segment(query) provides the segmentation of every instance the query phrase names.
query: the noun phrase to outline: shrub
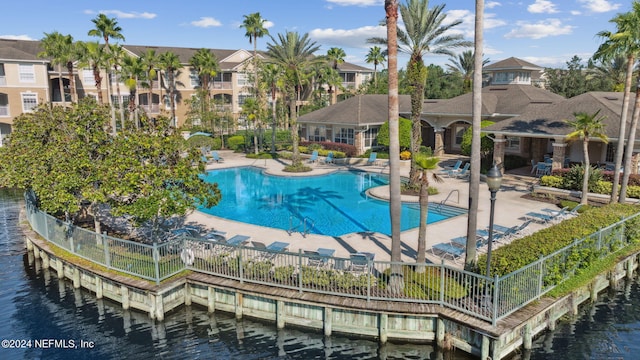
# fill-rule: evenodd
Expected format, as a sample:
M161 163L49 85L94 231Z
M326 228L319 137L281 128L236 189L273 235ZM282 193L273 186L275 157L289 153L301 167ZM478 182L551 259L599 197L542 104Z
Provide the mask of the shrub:
M564 177L564 188L571 190L581 190L584 173L584 165L575 165L569 169ZM589 174L589 190L596 186L597 182L602 180L602 171L599 169L591 167Z
M412 124L411 120L403 118L399 118L399 136L400 148L401 150L410 148L411 144ZM379 130L377 139L379 144L386 147L389 147L389 122L387 121L381 126Z
M213 149L219 150L221 148L220 143L221 145L220 139L215 139L209 136L203 135L195 135L186 140L186 142L189 148L198 148L207 147Z
M629 185L627 189L627 197L634 198L640 198L640 186L633 186Z
M543 186L558 188L563 188L564 184L564 178L560 176L552 175L545 175L540 178L540 184Z
M235 135L230 137L229 137L227 141L228 148L235 151L242 150L244 149L245 145L245 140L244 136L240 135Z
M406 150L400 153L400 159L403 160L407 160L411 159L411 152Z

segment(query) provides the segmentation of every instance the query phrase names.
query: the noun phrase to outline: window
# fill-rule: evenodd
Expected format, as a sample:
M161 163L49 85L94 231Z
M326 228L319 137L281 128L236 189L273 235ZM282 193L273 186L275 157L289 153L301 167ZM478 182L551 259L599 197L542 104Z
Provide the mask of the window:
M326 141L326 126L323 125L319 126L314 126L310 125L309 127L309 131L308 135L309 141Z
M364 146L368 148L377 146L377 138L379 129L380 128L376 127L374 128L370 128L366 131L364 133Z
M508 136L507 136L505 140L506 140L505 145L505 150L518 151L519 153L520 149L520 137Z
M355 73L340 73L341 77L343 78L343 82L355 82Z
M191 69L190 73L190 77L191 87L194 88L200 86L200 83L197 71L195 69Z
M232 76L232 74L228 72L224 72L226 73L217 73L213 80L215 82L231 82Z
M252 97L252 95L243 94L239 94L241 95L238 95L238 105L241 106L243 105L246 100L247 99Z
M20 82L32 83L35 82L35 73L34 66L29 64L19 64L19 78Z
M82 81L85 85L90 86L95 86L95 79L93 73L93 72L94 71L85 69L83 70L82 71L82 76L83 80Z
M5 73L4 64L0 63L0 86L6 86L6 75Z
M617 148L617 143L609 142L608 144L607 142L606 155L605 161L608 162L615 162L615 156Z
M468 125L455 125L454 128L454 142L453 147L456 148L460 148L462 141L464 133L468 127Z
M247 75L244 73L237 73L237 85L241 87L247 85Z
M335 142L348 144L353 145L354 143L354 129L352 128L340 128L336 133L335 138Z
M8 95L3 93L0 93L0 116L9 116L9 110Z
M23 112L29 112L33 110L38 104L37 94L33 93L23 93L21 94L23 107Z

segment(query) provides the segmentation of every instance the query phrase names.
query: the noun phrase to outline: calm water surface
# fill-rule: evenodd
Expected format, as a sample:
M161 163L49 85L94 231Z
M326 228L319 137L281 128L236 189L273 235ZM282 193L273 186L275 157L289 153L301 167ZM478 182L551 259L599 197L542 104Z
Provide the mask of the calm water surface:
M443 354L430 345L394 344L379 346L377 342L336 336L326 337L319 333L292 329L277 330L274 324L243 319L237 322L231 315L218 312L210 314L198 307L183 308L167 316L164 322L153 322L143 313L122 310L119 305L105 300L98 300L89 292L73 289L68 282L58 281L54 273L40 269L37 263L31 263L25 251L17 225L20 206L20 193L0 190L0 339L31 340L31 348L15 349L0 349L0 359L254 359L439 359L466 360L473 359L460 351ZM635 281L604 297L592 307L581 309L581 316L573 321L559 324L556 331L538 338L532 352L516 355L520 359L640 359L640 287ZM92 349L35 348L34 339L50 339L67 341L60 346L80 345L80 340L93 345Z

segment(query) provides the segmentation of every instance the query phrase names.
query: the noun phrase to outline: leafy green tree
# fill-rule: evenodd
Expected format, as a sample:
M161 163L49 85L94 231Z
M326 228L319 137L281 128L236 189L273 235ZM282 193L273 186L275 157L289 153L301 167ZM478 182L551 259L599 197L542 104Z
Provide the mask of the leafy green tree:
M383 52L379 46L372 46L369 50L365 59L365 63L374 63L374 86L377 87L377 66L384 63L386 59L386 55Z
M464 131L461 144L460 146L462 155L471 156L472 130L471 126ZM486 133L481 133L481 140L480 151L481 157L485 157L492 152L493 148L493 141L488 137ZM489 126L495 123L495 122L487 120L483 120L481 123L481 128Z
M582 59L577 56L573 56L571 60L566 63L566 69L544 69L547 75L546 88L552 92L563 96L569 98L585 93L589 91L587 77L584 65L581 63Z
M464 81L460 73L454 72L455 73L446 72L441 66L430 64L427 68L427 79L425 89L425 97L431 99L449 99L464 94Z
M411 120L403 118L399 118L398 130L399 134L399 151L410 149L411 143L411 138L412 124ZM390 147L391 145L390 132L390 128L388 120L380 127L377 138L378 144L383 146Z
M573 140L582 139L584 162L584 173L581 200L581 204L588 204L589 182L589 171L591 167L590 163L588 147L591 138L595 137L606 143L608 142L608 138L604 133L604 116L598 117L600 110L590 114L583 112L578 112L574 113L574 119L564 121L572 127L575 130L565 136L569 141Z
M305 84L306 78L314 64L325 61L322 57L317 57L312 54L319 49L319 45L309 39L309 35L305 34L301 36L296 32L287 31L285 34L279 34L277 40L271 36L271 43L267 44L269 63L276 64L283 69L283 88L286 99L289 105L289 117L290 127L293 145L292 168L296 169L302 166L298 145L297 102L302 94L303 86Z
M420 179L419 202L420 210L419 231L417 251L417 263L422 264L426 263L426 243L427 221L429 202L429 172L436 169L440 160L436 157L430 157L420 154L416 154L416 163L420 170ZM434 182L443 182L442 178L432 171L431 175Z

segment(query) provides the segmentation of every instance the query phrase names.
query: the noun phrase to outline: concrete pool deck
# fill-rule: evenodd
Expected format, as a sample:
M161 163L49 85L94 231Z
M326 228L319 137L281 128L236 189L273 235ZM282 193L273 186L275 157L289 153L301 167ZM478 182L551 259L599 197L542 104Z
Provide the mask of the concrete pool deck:
M252 240L268 244L278 240L290 243L289 251L296 252L300 250L315 250L319 248L330 248L336 250L335 257L349 257L350 253L361 251L376 253L375 260L389 261L391 252L391 236L379 233L352 233L337 237L309 234L303 235L297 232L290 234L286 231L229 220L196 211L187 216L186 223L197 223L207 228L226 232L228 238L237 234L250 236ZM290 173L282 171L288 160L258 159L246 159L245 154L222 150L218 152L225 161L208 165L206 170L211 170L242 166L254 166L264 169L266 173L279 176L306 176L321 175L340 170L353 169L381 173L388 173L389 169L386 163L378 165L358 165L324 164L320 162L309 164L314 171L303 173ZM495 217L495 224L510 226L522 224L525 213L532 211L539 212L551 205L546 203L527 199L522 197L530 192L524 187L504 184L501 190L497 195ZM443 260L431 252L431 247L438 243L449 242L452 238L466 235L467 223L467 216L462 215L456 217L427 225L427 260L438 264ZM430 183L439 190L438 194L429 197L430 203L438 203L449 197L446 204L464 208L468 208L469 181L444 176L442 183ZM418 228L402 232L401 237L403 253L402 260L408 262L415 261L418 235ZM489 224L490 194L485 183L481 181L478 215L478 229L485 229ZM388 185L370 190L371 195L380 198L388 198ZM535 223L528 226L530 231L537 231L544 226ZM408 167L401 167L401 175L408 177L409 171ZM462 260L457 263L447 259L446 264L460 267ZM403 201L417 201L417 197L403 196Z

